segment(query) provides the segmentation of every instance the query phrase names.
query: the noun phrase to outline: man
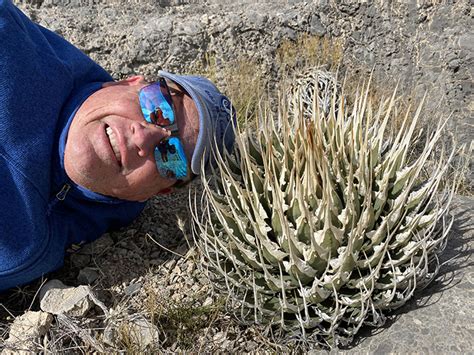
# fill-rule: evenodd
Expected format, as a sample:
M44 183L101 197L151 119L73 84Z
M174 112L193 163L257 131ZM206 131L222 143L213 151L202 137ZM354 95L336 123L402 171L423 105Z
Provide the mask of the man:
M148 84L141 75L116 82L98 65L72 45L52 32L32 22L8 0L0 0L0 291L29 282L62 265L66 247L71 244L92 241L108 230L128 225L140 214L146 200L157 194L169 192L176 186L185 184L200 172L201 161L209 165L214 142L219 149L230 149L234 141L230 102L205 78L176 75L160 71L161 80ZM164 160L161 144L168 149ZM158 122L156 112L163 116Z

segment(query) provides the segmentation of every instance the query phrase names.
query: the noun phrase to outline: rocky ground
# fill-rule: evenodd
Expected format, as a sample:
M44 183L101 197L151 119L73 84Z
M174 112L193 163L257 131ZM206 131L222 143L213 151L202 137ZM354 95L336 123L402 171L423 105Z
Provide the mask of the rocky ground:
M371 3L319 1L308 2L296 1L161 0L157 1L32 0L16 2L31 18L65 37L103 66L117 79L133 74L143 74L153 79L160 69L185 73L204 72L210 74L225 90L231 81L226 66L239 64L239 71L250 68L269 88L275 84L286 67L297 67L309 51L290 45L298 42L303 34L341 47L340 58L328 58L328 48L316 47L321 54L312 59L323 63L337 60L344 73L364 77L373 69L377 81L390 87L399 81L399 88L411 99L418 99L428 90L426 112L447 117L451 114L449 129L459 143L470 143L474 135L472 90L474 33L472 6L469 1L437 2L381 2ZM13 338L28 335L28 330L18 325L11 327L13 319L30 310L44 313L28 313L18 322L42 324L32 336L43 351L102 352L123 350L132 352L189 350L196 351L288 351L298 347L297 341L282 347L278 335L265 328L242 326L222 312L225 301L210 293L208 283L196 264L197 258L186 239L189 235L188 193L152 199L139 219L127 229L111 233L73 253L66 259L65 267L49 277L78 288L56 296L52 291L35 296L40 284L36 283L2 296L0 308L0 344L10 336L9 347L15 348ZM457 217L440 276L436 282L407 306L396 312L383 330L373 334L371 329L365 329L348 351L401 352L469 352L473 350L472 277L474 271L471 261L474 200L470 197L457 197L455 213ZM467 172L465 192L473 182L472 169ZM22 347L34 346L23 340ZM199 193L199 182L192 188ZM429 127L429 114L425 124Z

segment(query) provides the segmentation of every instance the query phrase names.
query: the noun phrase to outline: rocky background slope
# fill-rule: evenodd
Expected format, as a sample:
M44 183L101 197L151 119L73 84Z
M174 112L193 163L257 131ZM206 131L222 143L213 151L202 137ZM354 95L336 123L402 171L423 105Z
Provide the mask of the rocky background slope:
M450 118L449 129L458 142L470 144L474 135L472 84L474 43L472 4L468 1L433 2L423 1L393 2L317 1L181 0L137 1L31 0L16 2L31 18L68 39L109 71L117 79L134 74L143 74L152 79L160 69L184 73L205 73L211 75L224 90L239 72L246 72L247 83L258 77L265 89L276 85L286 66L296 66L310 54L318 61L318 54L290 43L312 44L300 38L318 39L327 46L314 46L321 54L320 63L325 64L332 44L341 56L337 59L341 72L366 78L372 70L377 81L391 88L399 81L399 89L409 99L419 99L427 92L426 112ZM65 267L48 278L59 278L69 286L92 285L95 301L89 297L89 289L73 289L58 297L50 294L53 304L48 307L35 296L39 282L0 297L0 344L10 336L8 348L18 349L17 337L28 333L22 328L10 328L14 318L29 310L46 312L30 315L43 325L41 331L32 335L34 342L28 345L52 352L69 348L76 352L123 350L133 351L176 350L211 351L219 350L246 351L262 349L280 351L299 346L297 342L281 345L279 336L259 327L241 327L229 316L220 314L225 301L213 296L204 278L197 268L182 229L186 229L189 216L186 210L188 195L184 193L152 199L142 215L130 228L105 235L95 243L84 247L67 258ZM458 197L456 213L459 217L454 228L440 279L403 310L394 314L396 321L381 333L355 345L354 351L431 351L435 352L472 351L472 281L472 218L473 200L469 197ZM472 170L467 173L466 184L472 184ZM362 335L361 340L370 335L370 328ZM429 303L430 307L420 307L420 302ZM239 70L229 71L229 66L233 66ZM199 182L193 187L199 191Z
M394 82L400 81L400 90L420 95L429 92L428 107L446 114L453 113L453 123L462 142L473 137L472 114L472 88L474 44L472 4L468 1L432 2L428 1L395 3L390 1L360 3L355 1L248 1L189 0L133 1L33 0L20 3L31 18L65 37L103 66L117 78L136 73L154 77L159 69L187 73L195 71L211 56L221 63L244 58L256 63L268 79L274 78L278 72L275 62L276 51L286 39L295 40L303 33L340 40L343 44L342 65L347 68L369 71L373 68L377 77Z

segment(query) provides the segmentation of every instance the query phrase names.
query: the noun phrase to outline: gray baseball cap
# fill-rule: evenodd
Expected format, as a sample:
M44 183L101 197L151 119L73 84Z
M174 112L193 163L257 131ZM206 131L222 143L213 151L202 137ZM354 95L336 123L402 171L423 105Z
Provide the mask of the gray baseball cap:
M198 76L186 75L178 75L163 71L159 71L160 76L177 83L188 93L195 103L199 114L199 132L196 145L193 154L191 162L191 169L193 173L199 175L201 167L201 162L204 158L205 167L214 162L213 152L216 147L222 155L224 148L231 152L235 139L234 132L234 128L236 124L236 115L235 110L228 98L220 92L212 82L206 78Z

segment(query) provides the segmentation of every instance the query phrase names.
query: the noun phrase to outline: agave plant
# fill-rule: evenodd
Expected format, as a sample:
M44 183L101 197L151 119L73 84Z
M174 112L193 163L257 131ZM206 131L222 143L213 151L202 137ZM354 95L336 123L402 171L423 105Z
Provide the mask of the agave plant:
M238 131L234 153L217 154L218 166L203 179L204 191L200 200L195 197L193 203L193 233L210 278L218 291L228 295L233 307L238 306L238 315L242 321L278 325L290 336L298 336L331 346L348 343L363 324L382 325L386 311L402 306L415 292L433 279L438 270L437 254L443 250L452 221L448 214L449 203L454 192L454 185L440 193L440 182L454 153L434 164L429 158L440 138L445 122L437 125L416 158L409 159L413 143L420 135L415 135L415 128L421 116L421 104L413 115L407 113L398 132L392 132L387 128L397 102L395 93L388 100L381 99L377 106L369 100L369 84L364 86L346 106L346 94L333 82L331 90L319 90L324 76L317 73L295 84L291 94L283 95L277 113L263 109L258 118L258 129ZM429 178L422 179L422 169L430 169Z

